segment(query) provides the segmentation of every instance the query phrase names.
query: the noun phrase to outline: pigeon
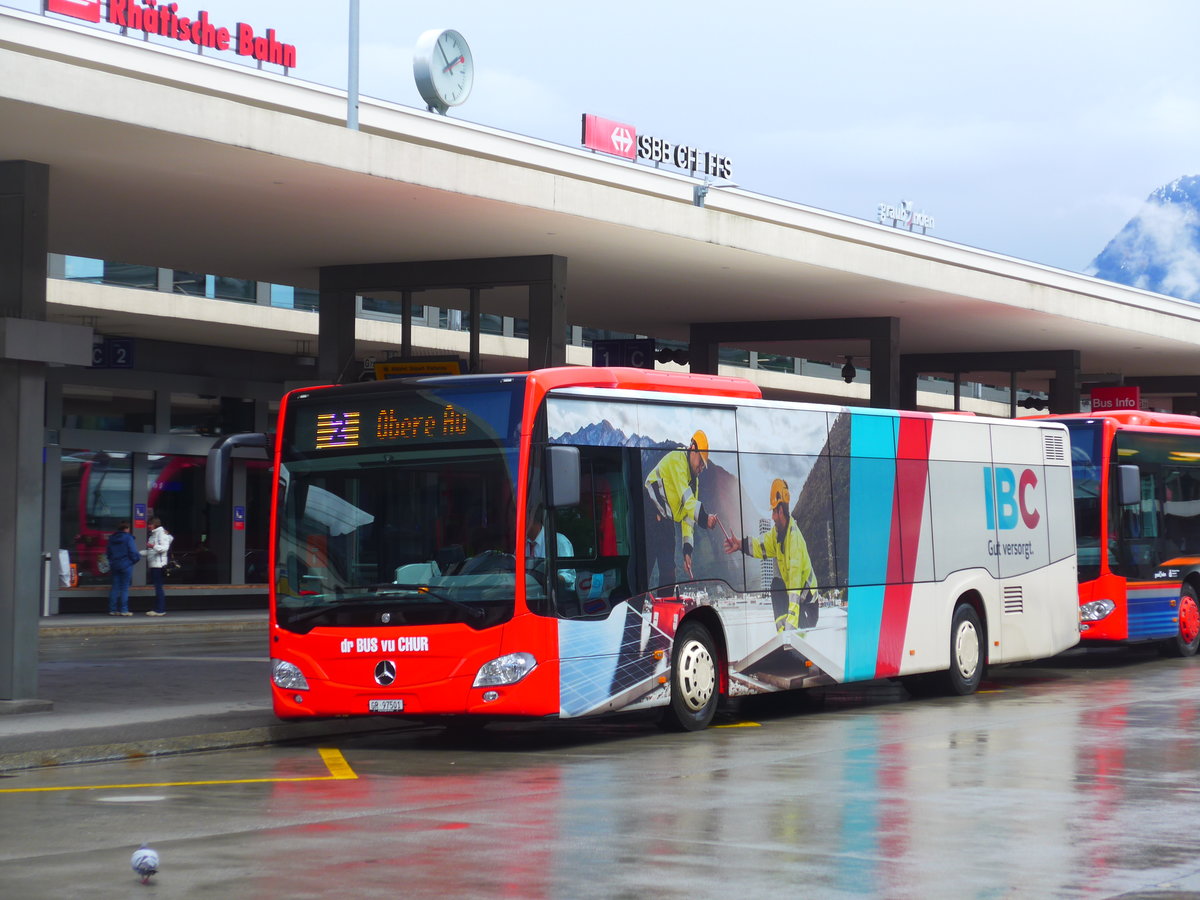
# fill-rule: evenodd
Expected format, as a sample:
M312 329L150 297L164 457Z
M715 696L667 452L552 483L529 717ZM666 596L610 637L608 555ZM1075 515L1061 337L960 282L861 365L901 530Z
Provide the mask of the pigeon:
M139 875L143 884L148 883L149 879L158 871L159 863L159 857L157 852L146 844L142 844L140 848L133 853L131 860L131 866L134 872Z

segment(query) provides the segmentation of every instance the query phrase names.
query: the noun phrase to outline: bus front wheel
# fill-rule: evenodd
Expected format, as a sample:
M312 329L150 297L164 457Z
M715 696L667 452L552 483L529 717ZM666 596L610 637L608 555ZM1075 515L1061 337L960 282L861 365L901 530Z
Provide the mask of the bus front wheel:
M1200 649L1200 606L1195 588L1190 584L1182 585L1178 606L1179 629L1176 636L1163 642L1163 650L1170 655L1180 657L1194 657Z
M706 728L713 719L719 698L718 671L718 656L713 638L707 628L698 622L685 622L675 636L670 677L670 702L663 715L662 726L670 730L697 731Z

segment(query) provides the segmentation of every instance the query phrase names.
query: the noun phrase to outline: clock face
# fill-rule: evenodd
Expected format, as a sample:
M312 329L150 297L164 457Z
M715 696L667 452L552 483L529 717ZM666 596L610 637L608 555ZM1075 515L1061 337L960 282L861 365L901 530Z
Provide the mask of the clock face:
M431 109L444 113L448 107L458 105L465 101L472 87L474 71L471 52L463 36L454 30L434 30L423 33L417 43L414 61L414 74L419 91Z

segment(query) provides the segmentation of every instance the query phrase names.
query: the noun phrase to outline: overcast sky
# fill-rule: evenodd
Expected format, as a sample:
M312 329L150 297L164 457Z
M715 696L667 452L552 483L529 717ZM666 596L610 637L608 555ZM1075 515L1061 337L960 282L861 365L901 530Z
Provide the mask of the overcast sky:
M361 0L361 94L422 108L411 70L416 37L429 28L456 28L472 46L477 72L472 96L451 116L578 147L582 112L604 115L673 141L731 157L739 187L863 219L873 219L878 203L906 200L935 218L934 236L1082 272L1155 188L1179 176L1200 173L1200 67L1191 46L1200 29L1198 0L765 0L611 3L564 0L463 0L441 3ZM298 46L297 77L345 88L348 0L177 0L181 16L207 8L213 20L276 28L280 39Z

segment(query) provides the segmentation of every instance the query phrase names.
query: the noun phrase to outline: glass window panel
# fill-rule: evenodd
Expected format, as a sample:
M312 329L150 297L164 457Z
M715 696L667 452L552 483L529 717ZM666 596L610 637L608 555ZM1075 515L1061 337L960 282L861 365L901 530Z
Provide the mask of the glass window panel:
M395 316L400 320L403 314L402 299L398 297L373 297L363 296L362 301L362 310L369 312ZM412 316L414 320L425 318L425 306L413 302L412 307Z
M193 273L177 270L173 271L173 292L198 297L207 297L207 278L202 274Z
M80 585L109 584L106 564L101 559L105 554L108 535L113 532L121 521L132 520L132 480L131 453L64 449L62 453L60 507L60 547L69 551L71 563L75 565Z
M145 289L157 290L158 285L158 271L156 267L104 261L103 266L103 283Z
M62 389L63 417L62 427L93 430L112 431L152 432L154 428L154 393L149 390L120 389L74 385L64 385Z
M255 302L257 294L257 282L253 280L235 278L224 276L208 276L211 292L207 295L218 299L233 300L245 302Z
M718 357L719 363L733 365L743 367L749 367L750 361L749 351L747 350L734 347L721 347L718 352Z
M183 434L214 435L218 433L220 406L219 398L215 396L186 393L172 393L170 403L170 433Z
M67 256L64 261L65 277L70 280L90 281L99 283L103 281L104 273L104 264L102 260L72 256Z
M206 501L204 482L206 457L151 454L148 458L147 497L148 515L160 517L164 526L173 536L171 554L180 565L180 571L171 577L175 583L198 584L227 583L219 576L229 568L223 564L213 538L214 509Z
M790 373L795 372L795 361L793 357L781 355L760 353L758 357L758 368L766 370Z

